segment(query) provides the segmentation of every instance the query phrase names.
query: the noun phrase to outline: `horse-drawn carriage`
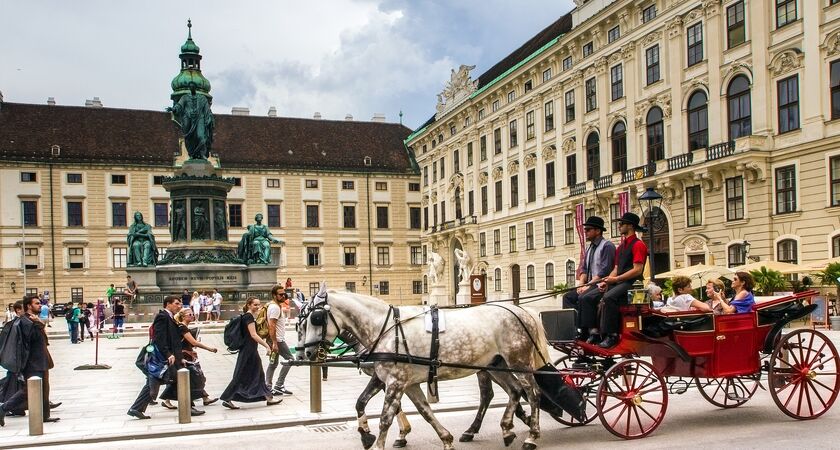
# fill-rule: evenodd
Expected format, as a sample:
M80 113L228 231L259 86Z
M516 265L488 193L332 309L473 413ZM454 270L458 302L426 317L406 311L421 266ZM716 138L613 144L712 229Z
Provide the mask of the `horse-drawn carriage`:
M795 419L814 419L826 412L833 404L840 389L840 358L834 345L824 334L811 329L799 329L783 335L781 330L792 321L808 316L816 306L810 304L811 291L757 303L749 313L721 315L697 311L663 312L652 309L643 291L630 291L626 305L621 306L622 329L620 343L610 350L579 341L560 341L549 339L552 346L566 354L554 363L581 390L587 401L587 417L584 422L569 417L557 419L571 426L583 425L598 417L605 428L615 435L626 439L641 438L655 430L662 421L667 410L669 393L684 393L692 382L707 401L720 408L734 408L746 403L757 390L765 373L770 394L781 411Z

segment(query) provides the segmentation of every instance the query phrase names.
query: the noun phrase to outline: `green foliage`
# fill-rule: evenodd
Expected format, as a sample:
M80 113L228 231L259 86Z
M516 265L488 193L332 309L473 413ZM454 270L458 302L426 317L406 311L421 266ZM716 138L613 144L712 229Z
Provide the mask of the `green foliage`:
M837 289L837 294L840 298L840 278L840 263L831 263L822 271L815 273L815 277L822 286L835 286Z
M784 277L781 272L770 269L766 267L761 267L760 269L751 271L750 272L755 282L754 291L760 295L771 295L775 292L784 290L787 286L788 282Z
M560 291L564 291L568 289L568 285L565 283L558 283L553 287L553 291L556 292Z
M661 287L662 287L662 296L663 300L668 298L674 295L674 291L671 279L667 279Z

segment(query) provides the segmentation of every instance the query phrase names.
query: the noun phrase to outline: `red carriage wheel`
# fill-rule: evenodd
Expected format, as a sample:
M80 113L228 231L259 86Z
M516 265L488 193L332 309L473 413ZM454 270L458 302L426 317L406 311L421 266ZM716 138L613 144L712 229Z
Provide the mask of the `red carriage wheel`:
M758 378L760 374L749 376L732 377L724 378L711 378L705 379L695 378L694 382L700 393L706 400L712 404L721 408L735 408L747 402L754 394L759 386Z
M657 428L662 421L667 408L668 396L665 381L649 362L632 359L618 363L606 372L599 387L597 397L597 406L600 419L605 428L613 434L624 439L632 439L644 437Z
M786 414L791 417L804 420L817 418L830 409L837 397L840 384L838 369L840 358L834 344L823 334L813 330L801 329L784 336L776 346L770 358L768 379L771 395L778 407Z
M554 419L563 424L572 427L585 425L594 420L597 415L597 411L596 396L600 377L591 378L586 376L576 377L572 376L572 378L586 400L586 414L587 418L585 422L581 422L570 415L556 416L552 416ZM577 359L572 355L568 355L562 357L555 361L554 365L560 370L572 368L572 364Z

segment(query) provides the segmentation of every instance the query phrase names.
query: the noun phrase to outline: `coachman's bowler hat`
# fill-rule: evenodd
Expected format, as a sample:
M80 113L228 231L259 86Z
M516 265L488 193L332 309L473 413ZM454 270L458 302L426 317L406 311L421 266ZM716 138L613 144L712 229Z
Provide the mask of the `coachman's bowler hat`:
M616 222L631 224L635 230L642 232L648 232L647 228L640 225L640 217L636 214L629 212L625 212L621 218L615 220Z
M606 232L607 230L604 225L604 220L600 217L595 216L591 216L583 224L584 227L588 227L587 226L600 229L602 232Z

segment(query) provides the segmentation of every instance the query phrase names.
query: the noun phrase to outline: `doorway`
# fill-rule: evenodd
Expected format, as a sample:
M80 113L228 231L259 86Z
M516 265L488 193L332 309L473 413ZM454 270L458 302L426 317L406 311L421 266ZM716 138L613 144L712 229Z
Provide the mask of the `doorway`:
M512 298L517 299L519 298L520 290L520 266L515 264L511 266L511 283Z

